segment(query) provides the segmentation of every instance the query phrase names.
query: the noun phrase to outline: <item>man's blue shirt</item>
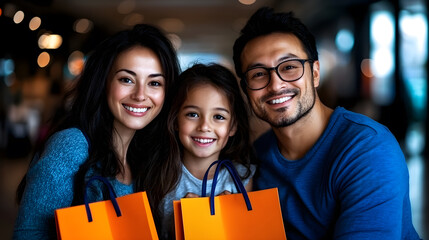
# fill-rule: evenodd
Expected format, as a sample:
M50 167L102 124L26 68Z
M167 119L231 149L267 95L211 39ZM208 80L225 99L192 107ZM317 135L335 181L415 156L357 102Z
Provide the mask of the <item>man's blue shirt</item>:
M325 130L313 147L309 150L303 158L291 161L283 157L279 151L276 137L272 129L262 136L254 143L261 163L254 179L255 189L278 188L286 232L288 239L420 239L412 224L409 194L409 175L404 156L396 139L386 127L363 115L348 111L338 106L333 113Z

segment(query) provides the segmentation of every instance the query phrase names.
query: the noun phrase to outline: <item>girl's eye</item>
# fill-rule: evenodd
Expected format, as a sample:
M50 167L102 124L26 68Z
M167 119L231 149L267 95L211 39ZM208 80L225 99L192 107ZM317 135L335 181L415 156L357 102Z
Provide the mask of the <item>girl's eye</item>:
M198 114L196 113L187 113L186 116L193 118L197 118L198 116Z
M215 114L214 119L219 120L225 120L226 118L221 115L216 115Z
M132 83L134 82L130 79L125 77L121 78L118 80L125 83Z

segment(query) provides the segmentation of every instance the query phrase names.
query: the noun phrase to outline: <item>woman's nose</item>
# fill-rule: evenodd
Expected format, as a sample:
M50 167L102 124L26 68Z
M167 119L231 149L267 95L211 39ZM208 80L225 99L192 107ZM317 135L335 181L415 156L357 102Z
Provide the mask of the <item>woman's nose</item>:
M137 84L132 95L132 99L133 99L137 101L144 101L146 99L145 92L145 87Z

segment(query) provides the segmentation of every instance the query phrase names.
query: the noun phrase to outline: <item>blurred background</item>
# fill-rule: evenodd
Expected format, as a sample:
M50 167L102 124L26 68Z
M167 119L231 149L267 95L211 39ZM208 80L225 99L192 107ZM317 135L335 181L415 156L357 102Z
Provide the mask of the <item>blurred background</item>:
M315 34L319 51L322 78L319 93L323 102L331 107L342 106L350 110L362 113L384 124L393 132L405 153L410 174L410 196L412 204L414 225L422 238L429 237L428 215L426 200L428 189L427 179L428 159L427 141L428 133L427 108L428 84L427 76L428 68L428 27L427 4L426 0L344 0L340 1L330 0L84 0L20 0L10 1L0 0L0 234L0 239L11 239L17 207L14 201L16 187L26 170L35 146L46 134L47 121L57 109L65 88L79 75L88 54L101 40L117 31L128 28L137 23L149 23L161 27L169 36L178 52L182 70L197 62L218 62L232 69L232 46L249 16L261 6L271 6L277 11L293 11ZM255 129L266 129L263 123L254 120Z

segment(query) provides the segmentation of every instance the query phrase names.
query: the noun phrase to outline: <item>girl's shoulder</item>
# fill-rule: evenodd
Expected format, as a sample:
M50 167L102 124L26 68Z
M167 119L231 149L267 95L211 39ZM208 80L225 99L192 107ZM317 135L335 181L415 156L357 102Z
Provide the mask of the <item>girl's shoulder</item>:
M240 163L236 162L233 162L234 165L236 169L240 176L241 176L245 175L248 170L248 168L244 165ZM256 169L256 165L255 164L251 164L250 167L250 174L249 178L252 178L255 173Z

